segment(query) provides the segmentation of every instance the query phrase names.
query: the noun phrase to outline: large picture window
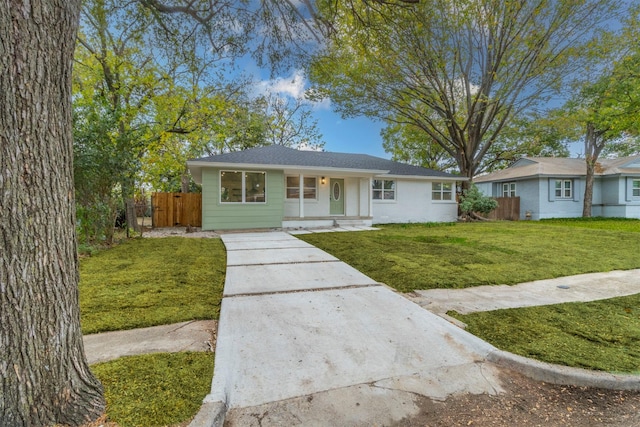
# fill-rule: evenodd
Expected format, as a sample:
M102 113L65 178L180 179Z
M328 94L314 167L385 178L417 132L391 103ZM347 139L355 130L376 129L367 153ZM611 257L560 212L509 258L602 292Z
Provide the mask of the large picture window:
M220 171L220 199L222 203L266 203L266 172L227 171Z
M286 176L286 199L299 199L300 195L300 180L299 176ZM317 177L303 177L303 194L304 199L317 199Z
M432 200L452 201L453 192L453 184L449 182L434 182L432 188Z
M556 199L573 199L573 184L572 180L555 180L555 195Z
M395 200L395 180L373 180L372 184L373 196L373 200Z

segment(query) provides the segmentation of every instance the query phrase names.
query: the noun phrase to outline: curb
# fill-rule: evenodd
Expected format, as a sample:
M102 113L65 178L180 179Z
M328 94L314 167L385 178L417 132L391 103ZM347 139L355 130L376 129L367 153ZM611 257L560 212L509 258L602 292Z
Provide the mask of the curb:
M189 425L189 427L222 427L224 423L227 409L226 404L220 401L212 402L207 402L205 401L196 415Z
M640 391L640 375L626 374L615 374L599 371L594 371L542 362L497 349L486 356L487 360L499 366L514 370L532 379L553 384L600 388L614 390L631 390Z

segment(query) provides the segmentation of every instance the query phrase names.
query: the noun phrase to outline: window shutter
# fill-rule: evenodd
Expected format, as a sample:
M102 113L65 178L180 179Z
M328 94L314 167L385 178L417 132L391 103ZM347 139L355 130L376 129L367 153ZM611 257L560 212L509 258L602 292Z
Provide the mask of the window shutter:
M581 182L582 184L582 180L578 179L574 179L573 182L573 200L576 202L580 201L580 197L583 192ZM595 178L594 180L594 188L595 186Z
M553 178L549 178L548 181L548 198L549 202L554 202L555 200L555 181L557 181Z
M631 177L627 177L626 180L626 201L632 201L633 193L633 180Z

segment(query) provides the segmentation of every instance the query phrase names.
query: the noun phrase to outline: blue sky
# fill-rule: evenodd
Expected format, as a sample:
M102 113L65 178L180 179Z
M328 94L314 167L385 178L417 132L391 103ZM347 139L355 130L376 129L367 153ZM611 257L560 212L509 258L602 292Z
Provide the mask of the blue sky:
M344 119L337 113L333 111L330 101L326 100L322 103L309 103L325 143L325 151L367 154L379 157L390 158L389 154L384 151L380 131L383 126L381 122L362 117ZM267 71L261 70L248 64L244 71L253 75L257 83L255 89L256 94L268 92L278 96L294 98L303 96L304 91L311 86L301 70L293 70L287 75L274 78L264 77Z

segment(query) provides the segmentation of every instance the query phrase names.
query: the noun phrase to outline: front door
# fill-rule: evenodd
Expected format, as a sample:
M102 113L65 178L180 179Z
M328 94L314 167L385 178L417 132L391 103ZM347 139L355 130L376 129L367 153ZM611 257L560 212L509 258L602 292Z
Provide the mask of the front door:
M331 178L330 181L330 215L344 215L344 179L335 179Z

